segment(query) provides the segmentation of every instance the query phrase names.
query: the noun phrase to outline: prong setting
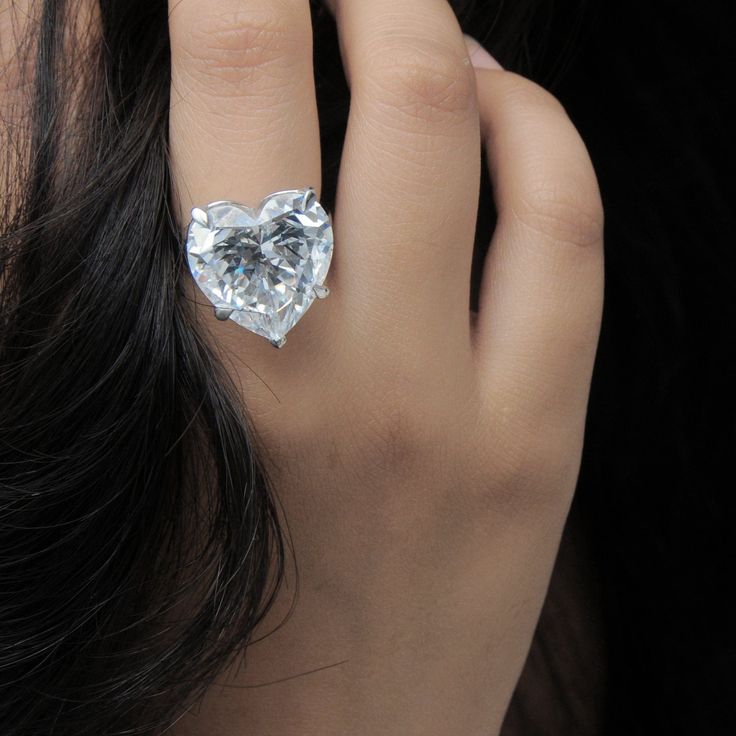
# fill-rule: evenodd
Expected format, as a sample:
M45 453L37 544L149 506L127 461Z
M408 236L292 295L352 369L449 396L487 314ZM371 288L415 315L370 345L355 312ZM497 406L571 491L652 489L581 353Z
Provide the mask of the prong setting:
M323 299L327 297L330 293L330 289L322 285L315 285L313 288L313 292L318 299Z
M208 216L206 212L200 208L195 207L191 211L191 216L193 221L200 225L204 227L209 227Z
M305 187L302 205L307 210L310 206L312 201L316 199L316 192L312 186Z
M275 340L270 340L271 345L275 347L280 349L281 348L285 345L287 340L286 336L284 336L279 339Z
M217 319L221 321L225 321L229 319L232 314L234 310L229 308L215 307L214 312Z

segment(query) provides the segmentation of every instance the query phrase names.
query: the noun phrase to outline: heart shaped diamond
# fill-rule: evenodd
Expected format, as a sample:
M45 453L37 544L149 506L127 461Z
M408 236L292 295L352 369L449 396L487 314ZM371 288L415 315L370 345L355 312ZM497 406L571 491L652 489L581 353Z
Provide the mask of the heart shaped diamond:
M281 347L289 330L298 322L317 297L325 296L329 291L322 286L330 266L333 249L333 233L329 215L320 204L313 188L276 192L265 197L256 209L226 201L210 203L205 210L193 209L186 245L189 267L198 286L214 306L218 318L232 320Z

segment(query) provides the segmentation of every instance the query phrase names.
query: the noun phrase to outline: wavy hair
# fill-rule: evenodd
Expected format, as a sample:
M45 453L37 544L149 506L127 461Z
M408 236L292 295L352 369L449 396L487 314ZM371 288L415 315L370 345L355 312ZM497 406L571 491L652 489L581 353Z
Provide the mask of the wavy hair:
M167 152L170 56L165 0L91 0L84 5L63 0L30 0L31 10L4 11L20 21L16 32L3 32L6 86L0 109L2 207L0 211L0 727L4 736L88 736L161 733L245 649L278 590L287 547L278 507L260 463L246 403L229 380L185 294L181 226L174 218ZM703 67L677 65L685 56L660 33L655 51L631 65L664 16L689 32L694 19L640 4L541 0L453 2L464 29L491 48L501 63L556 88L592 149L607 206L609 284L600 355L594 379L589 432L576 508L591 538L605 628L607 708L602 733L701 733L726 705L725 673L736 661L724 641L728 622L677 595L677 584L696 585L706 601L716 602L725 580L725 569L706 566L727 554L721 498L710 493L731 448L705 419L736 409L714 364L726 353L726 338L706 345L697 329L702 320L736 317L722 268L735 220L717 193L721 176L707 145L727 135L707 114L717 103L716 83L705 93ZM322 200L331 210L349 101L332 19L314 2L315 58L324 176ZM530 662L543 662L544 678L558 683L559 732L588 734L584 699L563 673L578 664L544 613ZM532 710L524 676L509 716L531 733L550 733ZM704 39L718 28L717 2L704 2L698 12ZM702 542L698 550L679 548L684 507ZM493 212L483 212L478 225L477 272L493 227ZM691 400L703 382L710 382L719 404ZM694 245L700 245L699 278L686 278ZM669 704L676 718L665 719L646 699ZM691 363L685 347L697 344L700 361ZM657 79L642 70L649 63L661 72ZM689 625L700 632L690 640L681 635ZM490 184L484 176L482 197L490 198ZM694 135L696 122L710 134ZM663 127L662 108L672 111Z

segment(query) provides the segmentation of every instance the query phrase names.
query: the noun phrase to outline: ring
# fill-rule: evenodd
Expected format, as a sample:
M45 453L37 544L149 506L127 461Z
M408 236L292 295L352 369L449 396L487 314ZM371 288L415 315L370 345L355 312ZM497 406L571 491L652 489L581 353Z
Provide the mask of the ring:
M255 209L230 201L215 201L203 209L192 209L186 244L189 268L196 283L214 307L218 320L232 320L243 327L266 338L278 349L285 344L287 334L301 318L316 299L324 299L330 292L324 285L333 252L333 231L330 216L318 201L315 190L309 187L302 189L286 190L268 194Z

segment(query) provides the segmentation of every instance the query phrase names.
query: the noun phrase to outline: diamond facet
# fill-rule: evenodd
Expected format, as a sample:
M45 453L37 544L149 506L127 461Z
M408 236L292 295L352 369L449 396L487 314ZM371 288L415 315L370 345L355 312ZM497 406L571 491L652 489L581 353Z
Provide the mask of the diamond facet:
M320 204L312 188L277 192L266 197L256 209L228 201L213 202L204 210L197 209L189 228L186 246L189 266L196 283L214 306L218 318L230 319L277 345L283 344L286 334L299 320L323 290L322 285L329 269L333 250L333 233L329 215ZM206 225L203 220L202 213L206 214Z

